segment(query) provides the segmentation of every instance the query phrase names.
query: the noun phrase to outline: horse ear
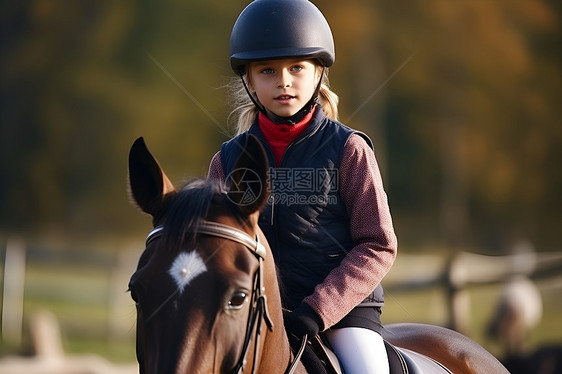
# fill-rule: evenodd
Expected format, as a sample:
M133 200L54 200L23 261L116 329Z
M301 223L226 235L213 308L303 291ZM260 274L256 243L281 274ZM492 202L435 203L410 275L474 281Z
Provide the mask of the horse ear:
M260 210L266 203L269 197L268 161L264 150L258 139L253 135L249 135L246 144L236 162L232 172L228 175L226 179L229 190L228 194L231 201L235 203L240 211L248 215Z
M175 192L174 186L165 174L156 160L149 151L142 137L136 140L132 146L129 155L129 191L136 204L145 212L155 217L162 211L165 195Z

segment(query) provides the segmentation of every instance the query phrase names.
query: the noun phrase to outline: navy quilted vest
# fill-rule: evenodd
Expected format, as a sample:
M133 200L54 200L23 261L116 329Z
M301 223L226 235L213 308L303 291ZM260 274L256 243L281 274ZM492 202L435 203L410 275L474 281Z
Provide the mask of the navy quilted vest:
M350 222L343 200L339 193L339 168L345 144L350 135L355 133L364 137L368 144L372 147L372 143L367 136L340 123L326 118L322 110L318 106L306 130L302 133L289 145L284 154L279 167L270 167L271 195L268 203L260 215L259 224L267 238L272 249L279 272L282 287L284 307L292 310L299 305L304 298L313 293L315 286L323 281L330 271L339 265L344 256L355 246L350 235ZM249 133L253 134L261 141L269 160L269 165L275 165L274 156L256 122L249 131L238 136L223 144L221 148L221 161L226 177L231 172ZM384 303L382 287L379 285L372 295L364 301L361 305L380 306Z

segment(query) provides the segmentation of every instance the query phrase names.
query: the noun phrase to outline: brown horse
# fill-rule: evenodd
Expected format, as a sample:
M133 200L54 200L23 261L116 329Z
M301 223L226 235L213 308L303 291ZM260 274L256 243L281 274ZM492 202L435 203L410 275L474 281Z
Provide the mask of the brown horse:
M141 139L134 143L129 156L129 183L132 196L138 206L153 217L154 230L148 236L146 246L129 284L129 289L137 307L137 357L141 373L273 373L307 373L291 350L283 322L280 293L272 253L257 223L260 210L267 200L267 164L263 150L257 141L251 138L238 160L229 186L210 181L193 181L177 192ZM508 373L497 360L477 344L455 332L435 326L404 324L388 326L385 338L400 348L395 351L402 362L398 373Z

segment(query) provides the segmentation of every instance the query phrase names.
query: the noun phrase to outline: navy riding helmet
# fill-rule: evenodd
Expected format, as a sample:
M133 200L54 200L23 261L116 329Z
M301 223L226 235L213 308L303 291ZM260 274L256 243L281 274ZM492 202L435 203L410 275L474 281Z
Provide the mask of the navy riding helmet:
M256 0L251 3L242 11L233 27L230 39L230 61L233 71L238 75L243 75L246 71L246 65L253 61L303 57L318 60L323 67L330 67L335 61L335 51L333 38L331 30L325 18L318 8L308 0Z

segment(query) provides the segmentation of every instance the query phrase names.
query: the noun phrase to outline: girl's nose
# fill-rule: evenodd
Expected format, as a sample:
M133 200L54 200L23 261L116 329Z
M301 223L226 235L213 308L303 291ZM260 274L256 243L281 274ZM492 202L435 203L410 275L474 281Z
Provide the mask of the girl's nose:
M291 84L290 73L284 69L280 72L280 74L278 83L278 87L281 88L290 87Z

